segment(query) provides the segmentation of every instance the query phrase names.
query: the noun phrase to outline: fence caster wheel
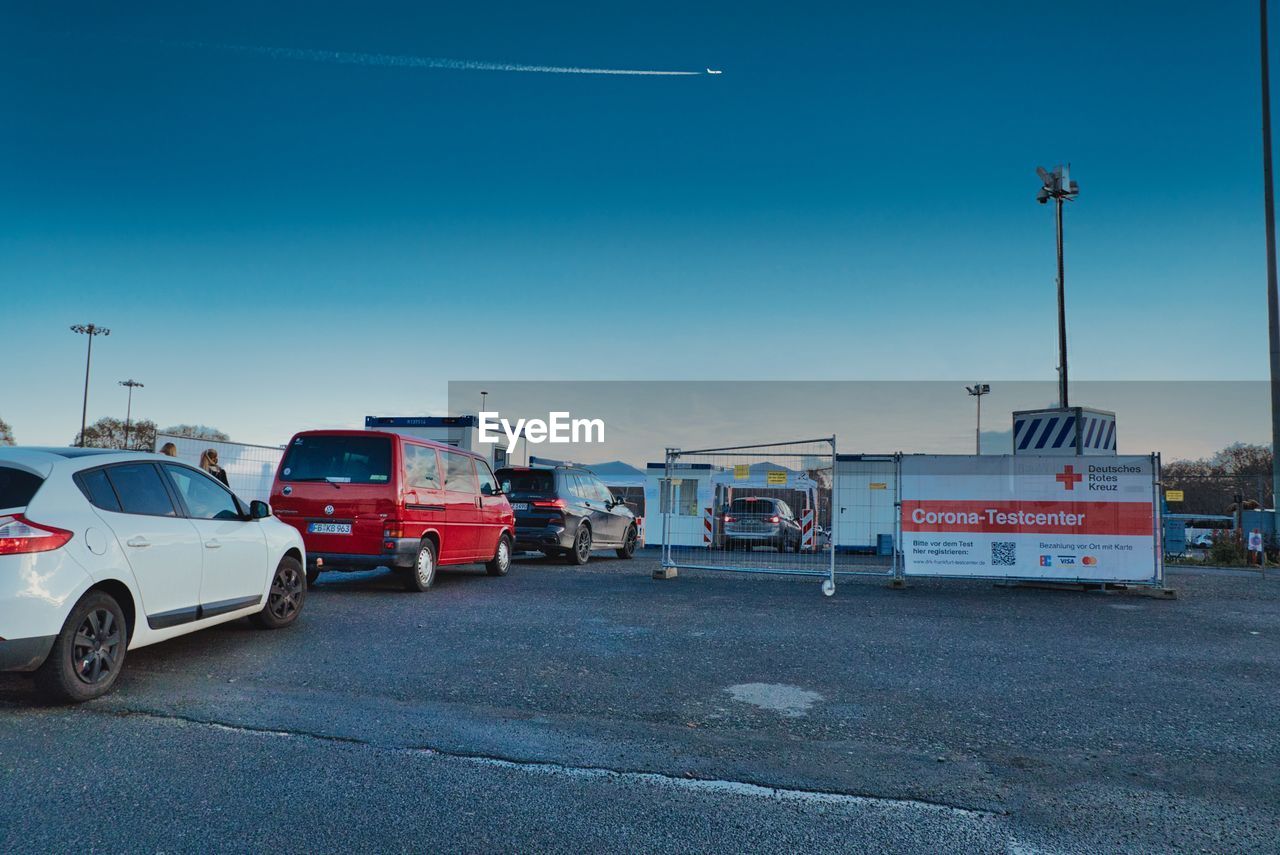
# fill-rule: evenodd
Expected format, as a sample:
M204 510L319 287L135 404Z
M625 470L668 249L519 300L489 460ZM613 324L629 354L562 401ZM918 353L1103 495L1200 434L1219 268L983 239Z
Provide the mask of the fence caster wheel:
M822 593L827 597L833 596L835 592L835 585L833 581L827 578L822 584Z

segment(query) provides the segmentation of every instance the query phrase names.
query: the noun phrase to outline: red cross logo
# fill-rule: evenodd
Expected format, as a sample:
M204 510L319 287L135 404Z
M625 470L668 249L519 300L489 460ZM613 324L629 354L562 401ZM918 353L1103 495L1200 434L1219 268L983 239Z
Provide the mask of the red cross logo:
M1073 465L1066 465L1062 472L1058 473L1055 477L1057 481L1061 482L1066 490L1074 490L1074 485L1083 480L1083 475L1075 472Z

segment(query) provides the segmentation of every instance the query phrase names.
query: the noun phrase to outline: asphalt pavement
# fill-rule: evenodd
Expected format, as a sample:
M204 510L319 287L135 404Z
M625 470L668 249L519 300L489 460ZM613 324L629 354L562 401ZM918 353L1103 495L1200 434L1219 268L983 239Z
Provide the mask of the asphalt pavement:
M523 559L501 580L475 569L446 573L427 594L407 594L388 574L324 574L294 628L265 633L240 622L132 652L115 693L75 709L40 706L26 677L0 674L0 851L206 851L210 849L300 851L888 851L909 852L1280 851L1280 577L1170 569L1178 600L933 580L894 591L877 580L843 580L834 598L822 597L816 580L687 571L667 582L650 579L657 558L650 551L628 562L603 553L583 568Z

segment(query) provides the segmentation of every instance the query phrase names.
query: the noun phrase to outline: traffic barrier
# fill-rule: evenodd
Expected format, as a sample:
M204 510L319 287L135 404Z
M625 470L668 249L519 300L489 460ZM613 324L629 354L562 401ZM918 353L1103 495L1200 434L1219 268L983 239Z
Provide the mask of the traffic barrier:
M801 548L805 551L813 551L815 543L814 509L810 508L806 508L801 515L801 528L802 532Z

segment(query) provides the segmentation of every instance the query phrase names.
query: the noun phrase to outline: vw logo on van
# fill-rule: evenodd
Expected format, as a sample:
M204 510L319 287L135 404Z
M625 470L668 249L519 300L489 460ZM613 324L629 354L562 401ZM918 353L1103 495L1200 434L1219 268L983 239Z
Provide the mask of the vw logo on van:
M334 512L334 506L330 504L325 506L324 511L326 515L332 515Z

